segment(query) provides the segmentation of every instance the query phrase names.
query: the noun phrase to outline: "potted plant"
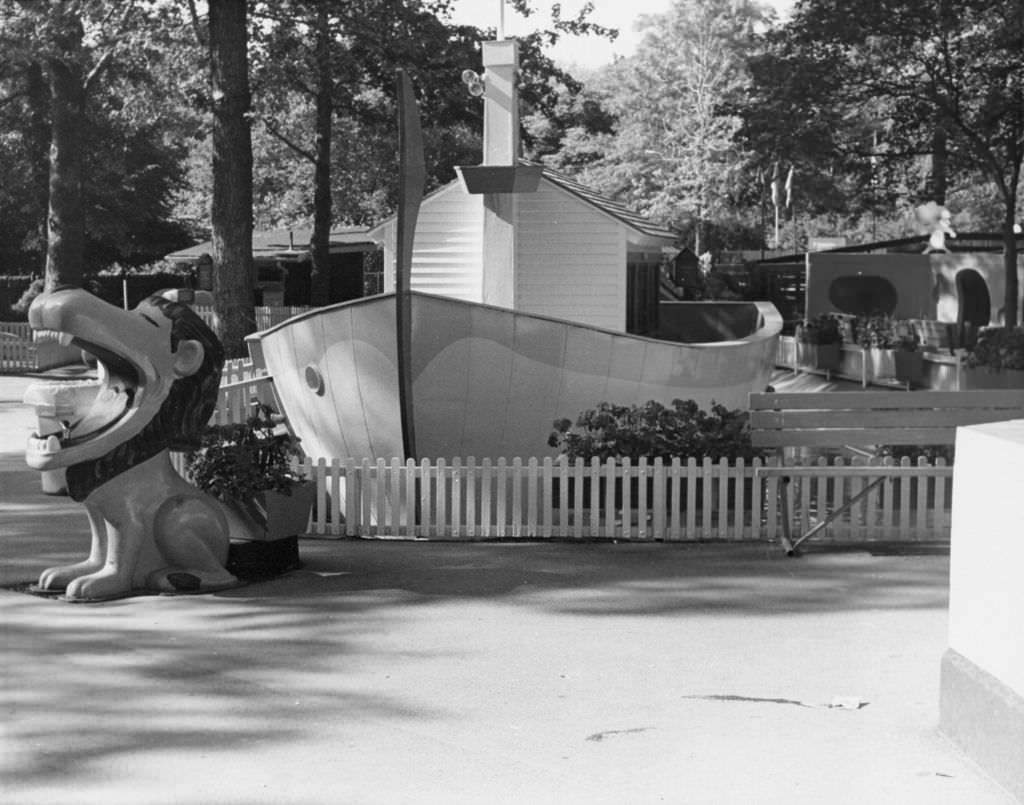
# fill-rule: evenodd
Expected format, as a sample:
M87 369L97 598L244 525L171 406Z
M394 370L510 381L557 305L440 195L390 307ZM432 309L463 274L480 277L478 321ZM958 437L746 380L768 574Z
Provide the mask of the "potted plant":
M892 379L909 384L920 384L923 379L923 357L918 349L919 339L917 331L910 322L896 319L890 316L861 317L857 326L858 342L865 352L872 378Z
M298 439L289 432L281 417L269 405L257 404L245 423L208 427L199 447L187 455L187 475L195 485L216 497L245 523L253 541L264 543L262 547L233 544L233 556L229 558L229 568L245 577L273 575L298 564L297 536L306 531L315 495L315 486L298 471L296 465L302 455ZM230 566L232 560L250 568Z
M980 330L975 345L967 352L960 375L960 389L985 388L1024 388L1024 325L1013 328L1003 327L987 327Z
M795 333L797 360L798 365L815 369L827 371L839 370L841 363L843 336L841 321L834 315L825 313L803 321L797 326Z

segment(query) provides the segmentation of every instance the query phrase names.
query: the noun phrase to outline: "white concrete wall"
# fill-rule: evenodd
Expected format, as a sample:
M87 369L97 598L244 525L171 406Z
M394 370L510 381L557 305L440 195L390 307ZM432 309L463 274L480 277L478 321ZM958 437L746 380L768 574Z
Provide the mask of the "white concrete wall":
M519 195L519 225L516 235L516 251L518 267L515 283L515 308L521 312L555 317L619 332L625 332L626 306L626 241L625 226L542 179L538 192Z
M957 428L952 505L952 534L950 584L950 647L1024 697L1024 419L1007 422Z

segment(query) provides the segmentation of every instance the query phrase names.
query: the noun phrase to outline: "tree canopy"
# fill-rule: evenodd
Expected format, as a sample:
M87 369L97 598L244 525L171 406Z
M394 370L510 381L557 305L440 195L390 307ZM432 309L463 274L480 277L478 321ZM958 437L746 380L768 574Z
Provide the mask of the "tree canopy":
M857 173L882 157L931 157L931 174L924 186L908 194L911 198L944 201L951 172L963 177L972 171L983 175L997 193L1003 207L1001 226L1005 242L1006 296L1003 309L1007 323L1016 324L1019 312L1014 225L1016 221L1024 143L1024 5L1000 0L945 0L929 5L910 0L802 0L787 25L767 36L765 53L750 63L755 81L742 134L748 146L811 164L820 175L838 167L843 174ZM879 133L884 145L879 154Z

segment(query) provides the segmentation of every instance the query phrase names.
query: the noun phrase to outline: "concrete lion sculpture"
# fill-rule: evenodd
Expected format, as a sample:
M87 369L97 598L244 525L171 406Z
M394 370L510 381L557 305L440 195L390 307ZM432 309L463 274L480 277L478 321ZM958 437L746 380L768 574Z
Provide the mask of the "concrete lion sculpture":
M98 359L99 382L95 395L70 417L56 417L45 396L50 383L28 388L25 400L35 407L40 429L30 437L26 453L27 464L40 471L66 468L68 495L85 505L93 540L88 558L75 564L45 569L37 583L41 591L63 592L70 601L104 600L143 591L171 593L212 591L235 586L239 581L225 568L232 527L220 502L181 479L170 462L168 449L195 446L215 407L225 353L216 336L189 307L153 296L127 312L77 288L60 288L38 297L28 311L32 328L58 332L61 343L78 347Z

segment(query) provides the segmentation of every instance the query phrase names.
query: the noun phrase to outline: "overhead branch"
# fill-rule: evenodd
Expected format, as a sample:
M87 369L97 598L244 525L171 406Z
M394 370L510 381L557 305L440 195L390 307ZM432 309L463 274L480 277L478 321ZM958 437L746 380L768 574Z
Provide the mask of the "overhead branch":
M314 164L316 163L316 156L314 152L304 148L278 129L270 119L266 118L261 118L266 130L275 138L290 148L302 157Z
M127 30L129 21L135 9L135 0L131 0L124 9L120 21L114 34L111 38L112 43L85 77L83 84L83 91L88 93L93 83L103 71L109 63L117 47L122 34Z
M201 47L205 47L207 43L203 34L203 27L201 23L195 0L187 0L190 19L197 45Z

